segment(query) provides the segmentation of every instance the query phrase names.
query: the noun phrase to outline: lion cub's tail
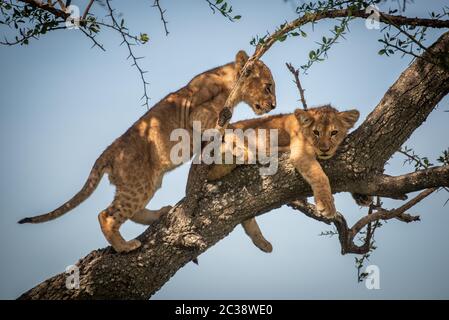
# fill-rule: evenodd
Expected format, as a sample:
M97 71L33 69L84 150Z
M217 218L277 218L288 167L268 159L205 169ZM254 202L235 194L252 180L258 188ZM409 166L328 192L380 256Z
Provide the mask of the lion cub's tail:
M63 215L72 209L76 207L90 196L96 188L105 172L105 170L108 165L103 153L103 155L98 158L95 163L86 182L80 191L68 201L62 205L58 208L46 214L30 217L25 218L18 221L19 224L30 223L40 223L52 220L57 218Z

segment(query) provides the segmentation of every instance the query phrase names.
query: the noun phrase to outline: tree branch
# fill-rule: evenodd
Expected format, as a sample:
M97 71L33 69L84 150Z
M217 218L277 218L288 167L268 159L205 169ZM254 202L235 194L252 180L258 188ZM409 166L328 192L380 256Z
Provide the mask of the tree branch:
M39 9L44 10L52 14L56 17L62 18L65 20L71 15L62 10L56 8L52 5L36 0L17 0L19 1L28 4L33 7Z
M294 81L298 89L300 96L301 101L303 106L303 109L306 110L308 109L306 101L304 95L304 89L303 89L299 79L299 69L295 69L291 63L286 63L286 65L289 71L293 74L294 78Z
M166 35L167 37L169 34L169 32L167 26L168 22L166 20L164 15L166 11L161 8L159 0L155 0L153 6L154 7L155 7L159 10L160 16L160 18L163 24Z
M95 0L90 0L84 11L82 16L82 20L85 20Z
M376 212L370 214L362 218L357 222L354 225L350 230L351 235L352 233L352 238L358 233L367 225L378 220L387 220L395 218L405 213L406 211L414 206L432 193L438 189L436 188L430 188L423 191L415 197L403 205L396 209L388 210L383 209L379 207Z
M65 286L66 275L62 273L51 278L25 293L19 298L26 299L103 299L121 298L148 299L184 265L228 235L238 224L247 219L270 211L301 197L312 195L310 187L299 175L288 161L289 155L284 153L279 157L279 167L277 173L271 176L260 176L257 165L240 166L220 182L199 184L194 212L187 214L189 199L183 199L175 207L137 238L144 244L139 250L125 254L117 254L110 248L95 250L78 262L80 281L80 289L68 290ZM448 185L448 166L427 169L397 177L382 175L384 164L423 121L449 90L449 71L420 59L412 63L386 93L382 100L359 128L347 138L338 155L330 160L321 162L330 181L333 192L354 192L400 194L430 188ZM429 48L430 52L449 52L449 31ZM252 59L258 59L269 47L259 47ZM353 248L351 252L363 252L363 245L361 249ZM407 215L397 215L403 219L407 219ZM341 230L345 226L342 221Z
M128 50L129 55L128 55L127 59L132 58L133 62L132 66L135 66L140 75L143 86L143 95L140 100L144 100L143 106L146 106L149 110L149 102L150 98L148 94L147 87L148 83L145 78L145 73L148 71L143 70L138 61L141 57L136 57L131 47L132 45L128 39L130 37L126 30L123 26L118 23L114 15L114 10L110 4L110 0L106 0L106 3L112 23L112 27L117 30L118 30L122 38L122 43L120 44L125 44ZM138 41L136 37L131 37L131 40Z
M358 184L356 188L363 194L373 195L377 195L385 197L393 197L428 188L443 187L449 187L449 166L442 166L440 167L435 167L395 177L387 175L376 175L371 181Z
M418 221L419 217L412 216L405 213L405 211L409 209L434 192L437 188L433 188L425 190L408 202L397 209L387 210L375 205L370 206L368 214L360 219L350 229L343 215L338 212L335 219L330 219L317 215L315 205L311 204L304 200L296 200L289 203L288 206L300 211L312 219L329 224L333 223L337 230L341 247L341 253L346 254L350 253L357 254L364 254L368 253L372 245L371 241L374 234L375 229L371 227L371 224L380 220L389 220L395 218L401 221L406 222ZM359 246L354 243L355 236L365 227L367 227L367 233L363 244Z

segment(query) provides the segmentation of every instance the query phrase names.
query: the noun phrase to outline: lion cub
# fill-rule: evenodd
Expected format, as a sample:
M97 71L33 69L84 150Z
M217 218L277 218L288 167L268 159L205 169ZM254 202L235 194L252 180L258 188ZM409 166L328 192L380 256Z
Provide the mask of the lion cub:
M181 128L187 130L190 136L190 144L193 145L193 122L200 121L202 131L214 128L228 96L241 73L242 69L249 56L243 51L238 51L235 61L210 70L196 76L185 86L177 91L169 94L149 110L122 135L105 150L96 161L84 186L73 198L52 212L34 217L22 219L19 223L39 223L54 219L64 214L77 206L91 195L98 185L104 173L108 173L110 182L116 186L116 194L111 204L98 215L100 226L107 240L117 252L128 252L141 247L141 242L136 239L127 241L120 235L119 228L128 219L141 224L150 224L169 211L169 206L156 211L149 210L145 208L161 184L164 174L180 165L171 160L171 149L178 143L169 139L173 130ZM270 69L261 61L256 61L241 84L235 103L245 102L259 115L271 111L276 106L275 85Z
M290 151L290 161L302 176L310 185L313 191L318 214L331 218L335 216L336 211L329 181L317 158L325 160L332 157L347 134L349 129L353 127L359 117L359 111L353 110L340 112L329 105L306 110L297 109L293 114L267 116L262 118L240 121L229 126L235 129L256 129L254 130L266 129L267 133L272 129L278 129L278 151ZM254 218L246 220L242 224L243 228L253 241L255 245L265 252L272 252L272 246L263 236ZM208 173L209 180L216 180L226 175L236 167L236 165L214 165Z

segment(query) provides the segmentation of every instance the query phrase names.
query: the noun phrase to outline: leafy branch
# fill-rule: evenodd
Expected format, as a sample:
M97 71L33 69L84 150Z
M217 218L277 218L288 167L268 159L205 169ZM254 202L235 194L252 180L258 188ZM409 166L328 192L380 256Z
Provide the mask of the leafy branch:
M403 146L398 152L407 157L404 161L404 165L406 164L410 165L414 165L416 171L423 169L427 169L433 165L434 164L429 161L428 157L422 157L416 154L414 150L413 149L406 146Z
M215 15L216 10L217 11L221 13L221 14L229 20L233 22L237 20L241 19L241 15L230 15L233 11L232 5L229 5L227 1L221 0L206 0L210 8Z
M28 45L31 39L37 39L51 31L66 29L68 25L72 26L80 31L93 42L93 47L97 47L104 51L105 49L101 42L97 40L97 36L102 28L107 28L119 33L122 39L121 45L125 44L129 53L127 59L132 59L132 65L138 70L143 86L143 95L141 99L144 101L143 105L149 108L148 82L145 78L145 72L138 61L144 57L137 57L133 50L133 45L141 45L146 43L150 40L148 34L144 33L137 35L131 34L126 26L123 18L119 20L115 15L114 10L111 5L111 0L101 1L89 0L85 7L81 16L72 16L70 12L70 7L71 1L52 1L28 0L2 0L0 3L0 11L3 18L0 18L0 25L6 26L10 29L17 30L17 34L13 39L9 39L5 36L0 42L1 45ZM241 15L231 15L233 7L223 0L216 0L212 1L206 0L213 12L218 11L224 16L232 21L240 19ZM100 21L96 16L90 13L94 3L106 8L111 22ZM158 9L160 16L166 35L170 34L169 33L165 16L166 10L162 9L160 4L160 0L154 0L153 7Z
M388 56L393 55L398 52L402 53L402 57L409 55L415 58L422 58L422 52L428 52L428 49L422 44L426 39L426 35L428 28L427 26L418 27L413 25L398 25L392 21L388 25L382 28L382 32L389 30L383 34L383 38L377 40L385 46L377 53ZM433 19L438 20L449 17L449 7L443 7L441 13L431 12L429 16ZM396 28L397 33L389 35L392 27ZM438 57L434 56L432 57L437 60L433 63L438 63ZM389 14L398 11L396 10L390 10ZM388 20L388 16L384 18Z
M300 68L305 72L316 62L323 61L326 57L332 45L336 43L339 38L343 38L348 29L349 21L359 18L367 19L371 17L371 11L367 10L370 6L374 6L384 1L381 0L371 0L367 1L359 0L326 0L328 1L306 2L297 7L296 11L299 17L290 23L286 22L280 25L273 33L262 36L257 35L253 37L250 43L258 48L262 54L272 46L277 41L283 42L289 37L308 36L301 28L307 24L312 24L312 28L319 20L326 19L336 19L341 18L340 24L335 26L331 31L332 37L323 37L323 41L318 43L320 47L309 52L309 61ZM383 43L388 45L384 51L379 51L380 54L393 54L396 46L399 48L407 43L417 46L416 42L421 44L425 39L425 31L429 28L449 28L449 20L442 19L447 17L447 8L443 8L443 13L438 14L432 13L430 19L426 18L411 18L393 14L398 10L391 10L387 13L379 12L378 21L384 23L388 27L407 26L409 29L402 28L398 33L412 37L407 36L408 40L401 40L400 47L387 39L381 39ZM405 54L416 55L414 51L403 50ZM413 30L419 28L418 33L413 34L408 31ZM441 64L439 60L430 62ZM422 45L417 48L423 48Z

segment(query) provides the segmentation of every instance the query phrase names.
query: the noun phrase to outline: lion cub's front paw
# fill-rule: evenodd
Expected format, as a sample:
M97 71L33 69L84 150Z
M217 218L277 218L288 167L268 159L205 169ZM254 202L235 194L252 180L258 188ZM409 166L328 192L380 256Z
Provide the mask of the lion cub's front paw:
M135 239L128 241L123 243L119 245L113 246L116 252L120 253L124 253L133 251L137 249L141 246L141 242L139 240Z
M166 206L165 206L160 209L161 215L163 215L169 213L170 211L173 207L174 206L168 205Z
M334 202L332 195L318 195L316 196L315 197L316 209L318 214L327 218L331 219L335 217L336 215L336 210Z

